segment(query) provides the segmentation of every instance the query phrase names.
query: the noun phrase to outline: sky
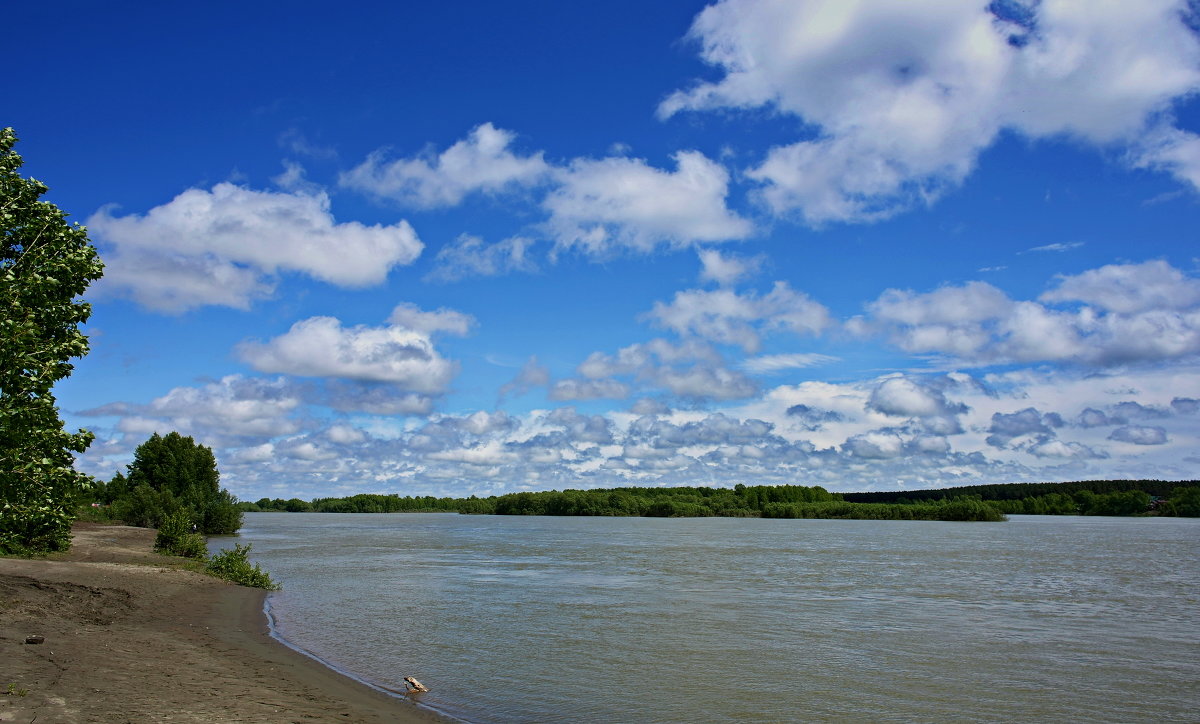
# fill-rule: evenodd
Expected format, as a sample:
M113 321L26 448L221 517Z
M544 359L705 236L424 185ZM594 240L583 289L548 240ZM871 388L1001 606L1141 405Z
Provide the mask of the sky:
M243 500L379 493L462 496L570 488L791 483L848 491L936 488L968 484L1118 478L1197 479L1200 455L1200 6L1194 1L859 0L360 3L99 3L67 0L6 8L6 52L15 60L0 92L0 124L16 128L25 173L50 185L47 197L87 227L107 270L89 290L91 352L55 390L65 423L97 433L76 467L103 480L124 469L143 440L175 430L215 450L224 486Z

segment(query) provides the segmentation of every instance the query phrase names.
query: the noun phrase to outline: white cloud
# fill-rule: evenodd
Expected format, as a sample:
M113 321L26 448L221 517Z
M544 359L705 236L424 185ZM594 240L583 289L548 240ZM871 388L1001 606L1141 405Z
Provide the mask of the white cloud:
M1166 430L1160 426L1148 426L1126 425L1113 430L1107 439L1139 445L1164 445L1167 441Z
M1077 275L1059 275L1057 287L1041 295L1039 299L1044 302L1080 302L1097 306L1108 311L1124 314L1132 314L1154 310L1182 310L1200 306L1200 279L1188 277L1163 260L1153 260L1138 264L1114 264L1087 271Z
M1084 246L1083 242L1070 242L1068 243L1054 243L1030 248L1022 252L1017 252L1020 254L1035 252L1064 252Z
M1142 142L1130 153L1134 164L1139 167L1165 171L1189 183L1194 187L1200 189L1200 136L1176 128L1158 127L1144 136Z
M885 459L897 457L905 453L905 446L904 441L897 433L884 431L876 431L850 437L844 444L846 451L857 457L872 459Z
M909 326L941 325L951 327L971 324L1003 316L1011 307L1011 302L1002 291L987 283L975 281L959 287L942 287L930 293L917 294L909 290L889 289L867 307L874 318L885 322Z
M765 330L782 329L798 334L818 334L830 324L828 309L804 294L791 289L786 282L777 282L768 294L760 296L753 292L739 294L729 289L705 290L688 290L677 292L670 305L657 301L648 316L661 325L681 335L693 335L714 342L739 345L748 352L757 352L761 342L760 333Z
M336 159L338 154L335 148L314 143L298 128L292 127L280 134L276 141L279 147L287 150L296 155L325 160Z
M1043 414L1031 406L1013 413L993 413L988 431L989 435L986 439L987 444L999 448L1005 446L1015 439L1028 435L1040 435L1042 439L1048 439L1055 436L1054 428L1063 426L1063 419L1056 413Z
M554 175L558 185L543 199L543 206L551 215L545 226L560 248L580 248L589 254L603 256L623 247L645 252L663 244L678 248L701 242L715 242L746 238L753 230L752 224L726 207L729 175L723 167L696 151L682 151L673 155L678 169L674 173L654 168L641 159L613 157L598 160L577 159Z
M618 375L642 374L657 365L662 364L666 365L699 361L714 364L720 364L721 356L707 344L696 342L686 342L679 344L674 344L664 339L653 339L645 343L634 344L620 349L615 356L600 352L591 353L577 368L578 373L589 379L597 379Z
M539 364L536 356L531 356L522 367L516 377L501 387L498 394L503 398L511 394L523 395L536 387L543 387L549 385L551 377L548 368Z
M1091 459L1102 459L1107 457L1107 453L1099 452L1082 443L1064 441L1054 438L1043 438L1028 447L1028 452L1038 458Z
M475 319L470 315L443 307L431 312L424 311L411 303L401 303L394 308L387 321L391 324L431 335L440 332L445 332L461 336L467 334L475 324Z
M1200 353L1200 282L1159 260L1140 264L1111 265L1072 276L1060 276L1056 287L1040 296L1040 302L1010 300L1001 290L980 281L921 294L903 290L888 290L868 306L868 317L851 320L849 328L861 332L881 332L906 352L947 355L965 364L1048 361L1101 365L1179 359ZM1067 306L1058 309L1045 303Z
M458 206L471 192L498 193L525 188L535 190L526 201L536 199L548 217L534 227L555 243L554 255L568 249L579 249L593 256L606 256L626 248L646 252L663 245L678 248L706 242L719 242L747 238L754 230L753 224L727 208L729 172L696 150L674 153L675 171L654 168L644 160L615 154L601 159L577 158L559 166L546 163L540 153L519 157L508 148L516 135L485 123L442 153L386 162L379 151L340 178L341 185L419 208ZM447 281L537 268L527 253L534 241L518 235L489 246L476 236L463 235L440 251L429 279ZM291 183L296 173L285 174L283 180Z
M967 409L963 406L949 403L941 391L906 377L892 377L884 380L872 390L866 406L870 409L887 415L906 417L926 417L962 414Z
M341 185L418 208L437 208L457 205L469 194L474 192L495 193L539 183L550 170L539 153L521 157L508 149L515 138L514 132L496 128L490 123L485 123L471 130L467 136L436 156L431 152L415 158L386 161L382 152L373 153L363 163L340 176Z
M671 94L659 107L660 116L722 108L772 107L816 129L816 136L772 149L749 177L764 183L763 198L777 214L799 211L810 223L875 220L934 197L965 179L980 155L1006 128L1033 138L1068 136L1104 147L1124 144L1135 164L1163 169L1196 186L1200 178L1200 144L1194 135L1174 129L1169 113L1172 102L1200 90L1200 42L1183 21L1187 0L1148 0L1136 3L1082 3L1054 0L1019 5L1028 18L1003 17L1005 5L978 0L948 3L937 0L793 0L724 0L698 14L689 35L701 45L701 58L724 71L721 79Z
M595 351L576 368L583 380L562 380L557 399L587 399L598 395L591 392L612 391L602 396L625 397L634 390L623 382L614 383L612 377L633 377L638 384L665 389L673 394L693 399L727 400L749 397L757 391L757 385L742 373L726 368L724 359L709 345L693 341L676 345L662 339L655 339L643 344L636 344L620 349L615 356ZM602 384L589 385L589 381Z
M722 286L728 286L756 274L761 267L765 258L761 255L750 257L744 257L732 254L723 254L719 251L714 249L701 249L697 252L703 266L699 277L703 281L713 281Z
M498 465L517 461L517 456L513 453L504 449L498 441L494 441L473 447L448 450L431 453L428 457L432 460L463 463L474 466L485 466Z
M115 403L82 412L85 416L119 416L118 430L139 434L155 432L165 433L175 430L204 439L252 437L268 438L297 432L301 428L293 415L304 402L300 391L283 379L246 378L240 375L228 375L219 380L196 387L176 387L146 404Z
M531 258L530 249L535 242L529 238L516 236L488 245L480 237L462 234L452 243L445 246L436 254L434 268L427 274L426 279L433 281L450 282L472 277L494 276L517 271L532 272L538 269L536 262Z
M367 435L360 429L346 425L333 425L327 429L325 433L329 440L337 444L344 445L349 445L361 443L367 440Z
M272 293L277 274L295 271L341 287L365 287L383 283L392 267L413 263L424 246L406 220L390 226L367 226L357 222L336 223L330 211L330 198L324 193L258 191L229 183L219 183L210 190L191 189L143 215L114 216L111 208L102 209L87 220L89 231L110 250L105 253L106 269L100 288L116 294L127 295L148 308L175 313L203 305L220 305L243 309Z
M600 399L624 399L628 397L631 391L628 385L613 379L563 379L555 382L550 386L549 399L557 401L570 401Z
M742 368L752 373L759 374L771 374L791 369L798 369L824 365L839 361L837 357L816 353L792 353L786 354L768 355L746 359L742 364Z
M701 364L697 364L682 368L663 367L653 371L653 381L679 396L696 399L725 400L748 398L758 392L758 387L754 382L737 372L721 366Z
M386 382L408 391L429 395L442 393L456 372L456 365L439 354L427 333L397 325L370 327L362 325L344 328L338 319L330 317L315 317L295 323L288 332L264 343L247 341L238 347L239 356L257 370L301 376L340 378L365 382Z
M1193 448L1200 432L1193 399L1178 397L1179 389L1198 389L1200 369L1178 365L1166 369L1076 372L1023 369L975 378L963 374L893 377L844 383L809 382L778 387L719 411L638 403L637 410L584 415L569 407L512 415L492 410L434 417L420 422L365 416L297 431L297 422L308 418L297 395L301 387L282 380L230 378L167 396L151 405L113 404L90 413L121 418L126 436L104 434L82 459L84 469L105 476L128 461L133 446L152 431L180 430L216 447L224 482L241 497L310 497L368 491L444 495L497 494L528 485L538 489L629 485L732 484L750 479L767 483L807 482L839 491L939 487L970 483L1062 479L1065 464L1078 479L1137 477L1180 479L1192 474L1179 460L1179 450ZM949 437L925 426L943 410L962 421L962 430ZM1093 428L1064 424L1088 410L1103 412L1110 425ZM219 432L242 424L261 433L238 436ZM193 414L189 429L175 426L186 414ZM1004 438L1000 447L986 442L992 435ZM1112 425L1132 428L1114 436ZM663 355L683 354L663 347ZM661 358L643 349L654 363Z
M404 415L427 416L433 411L433 393L427 394L407 391L404 387L386 383L336 379L326 379L312 402L343 412L360 412L369 414L391 416Z

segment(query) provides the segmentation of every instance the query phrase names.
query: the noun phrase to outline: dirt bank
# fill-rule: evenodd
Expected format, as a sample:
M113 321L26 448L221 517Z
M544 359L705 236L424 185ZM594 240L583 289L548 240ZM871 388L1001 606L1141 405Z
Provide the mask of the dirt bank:
M175 567L173 561L151 552L155 532L146 529L77 524L71 553L48 560L0 559L0 722L223 722L425 722L438 720L409 702L385 695L342 676L270 639L262 609L263 593ZM43 644L25 643L29 636L44 636Z

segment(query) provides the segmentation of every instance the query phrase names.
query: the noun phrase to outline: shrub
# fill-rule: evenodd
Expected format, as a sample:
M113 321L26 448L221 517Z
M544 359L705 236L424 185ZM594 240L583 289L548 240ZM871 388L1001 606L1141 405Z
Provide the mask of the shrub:
M938 506L936 518L942 521L980 521L997 522L1005 520L1005 516L999 509L978 500L962 498Z
M127 496L112 503L115 516L131 526L157 528L170 516L181 511L182 506L170 490L156 491L147 485L143 484L135 487Z
M207 547L203 536L193 531L191 519L186 511L179 510L165 518L159 528L154 545L155 549L163 553L197 559L204 559L207 554Z
M211 557L206 566L207 572L220 578L243 585L271 590L279 590L280 586L272 580L267 572L263 571L259 565L250 563L248 557L251 546L247 545L235 544L235 548L225 550Z
M1200 487L1185 487L1181 488L1177 488L1172 495L1169 502L1174 515L1185 517L1200 517Z

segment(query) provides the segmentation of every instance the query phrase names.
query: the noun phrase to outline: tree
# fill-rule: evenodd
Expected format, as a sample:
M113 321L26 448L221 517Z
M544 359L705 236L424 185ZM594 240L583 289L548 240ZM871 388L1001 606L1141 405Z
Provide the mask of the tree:
M1200 487L1191 486L1178 488L1174 491L1169 501L1173 515L1185 517L1200 517Z
M17 139L12 128L0 130L0 383L0 552L64 550L69 547L74 494L91 479L73 470L73 453L84 452L94 437L89 431L66 432L51 387L74 370L70 360L87 354L88 340L78 327L88 319L92 308L78 297L102 274L103 266L82 225L67 223L65 214L53 204L39 199L49 188L37 180L23 178L18 172L23 160L13 149Z
M159 528L164 518L186 509L192 521L204 532L210 534L232 534L240 528L243 516L236 506L237 500L226 490L220 488L216 460L212 450L177 432L172 432L164 436L154 434L135 450L133 462L128 466L127 484L134 491L125 504L118 504L127 523Z

